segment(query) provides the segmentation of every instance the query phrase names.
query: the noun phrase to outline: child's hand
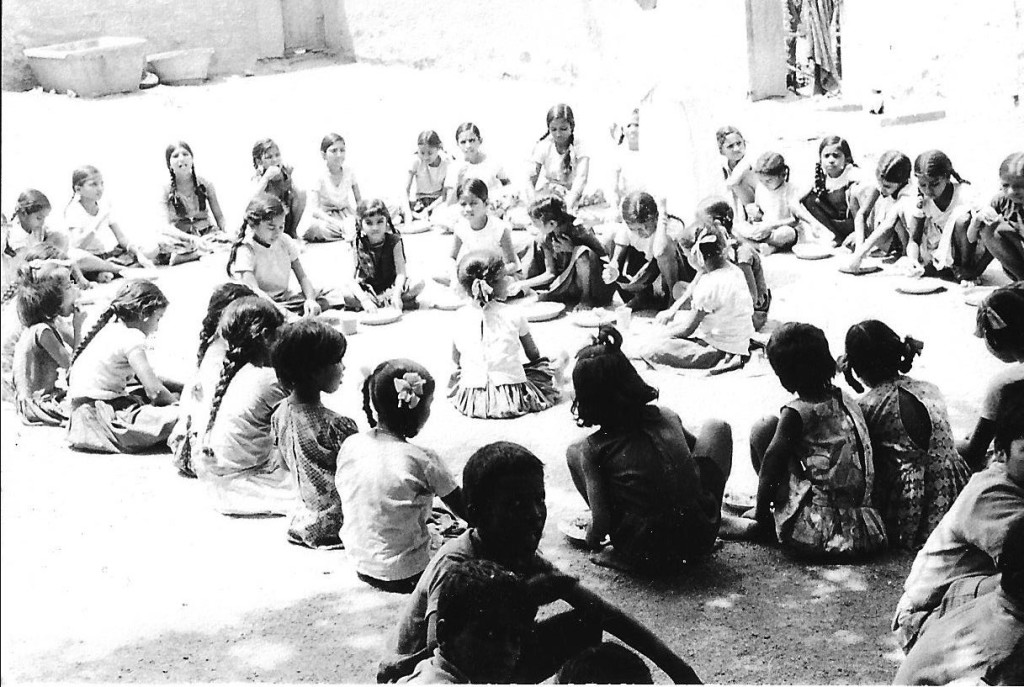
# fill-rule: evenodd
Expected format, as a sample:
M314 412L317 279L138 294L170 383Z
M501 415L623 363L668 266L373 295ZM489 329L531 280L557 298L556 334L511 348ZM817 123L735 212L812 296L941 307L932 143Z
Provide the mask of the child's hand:
M164 406L174 404L178 400L176 396L165 387L162 385L151 401L154 406Z
M400 293L396 291L390 295L389 303L391 307L399 311L403 311L403 301Z
M975 215L977 219L984 227L999 222L1002 218L1000 214L995 209L990 206L983 206Z
M517 280L514 280L509 283L506 290L507 296L512 297L517 295L523 292L523 288L521 282Z
M620 272L617 265L611 262L607 256L605 256L600 259L605 263L602 272L602 279L605 284L611 284L616 282L620 276Z
M320 315L322 311L321 307L315 299L306 299L303 305L303 315L309 317L314 317Z
M375 301L368 295L364 294L360 299L360 304L364 312L371 314L378 312L378 307Z
M545 605L565 596L570 590L578 584L577 578L558 572L536 574L527 580L528 593L531 601L538 606Z
M672 310L666 310L657 313L655 317L655 321L657 324L664 325L671 323L675 316L676 311Z
M277 165L273 165L265 169L262 177L268 180L274 180L283 177L283 171L281 167Z
M131 252L135 255L140 266L146 269L155 269L156 267L155 263L151 260L137 247L132 247Z
M754 221L749 225L750 229L748 232L750 240L758 242L766 241L771 235L772 229L769 227L759 219Z
M746 216L748 221L751 222L761 221L763 218L763 213L759 206L755 203L749 203L744 206Z

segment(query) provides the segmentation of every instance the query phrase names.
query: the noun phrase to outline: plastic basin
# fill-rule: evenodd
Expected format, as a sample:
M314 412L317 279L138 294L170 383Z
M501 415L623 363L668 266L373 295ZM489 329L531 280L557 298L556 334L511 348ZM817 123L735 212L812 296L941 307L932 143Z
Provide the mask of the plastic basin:
M96 38L25 49L24 54L38 82L44 89L62 92L71 91L83 97L93 97L137 90L145 68L145 50L146 40L141 38L104 36Z
M161 83L168 84L184 84L201 82L207 78L210 64L215 50L211 48L195 48L170 51L149 55L147 60L151 69L158 77Z

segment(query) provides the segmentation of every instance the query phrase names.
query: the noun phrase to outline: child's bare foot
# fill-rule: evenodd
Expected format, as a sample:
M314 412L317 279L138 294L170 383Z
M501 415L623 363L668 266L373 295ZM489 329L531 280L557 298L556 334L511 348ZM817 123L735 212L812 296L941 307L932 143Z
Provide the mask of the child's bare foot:
M722 513L718 536L726 540L742 541L753 539L758 527L757 521L743 517L727 513Z
M101 272L96 275L96 282L103 284L111 282L115 279L115 274L106 270L105 272Z
M590 561L596 565L629 573L635 572L635 567L615 554L614 548L604 548L601 552L590 557Z
M774 254L778 249L770 244L766 242L758 244L758 250L762 256L768 256Z
M710 375L716 375L742 368L746 362L746 357L735 354L730 354L707 372Z

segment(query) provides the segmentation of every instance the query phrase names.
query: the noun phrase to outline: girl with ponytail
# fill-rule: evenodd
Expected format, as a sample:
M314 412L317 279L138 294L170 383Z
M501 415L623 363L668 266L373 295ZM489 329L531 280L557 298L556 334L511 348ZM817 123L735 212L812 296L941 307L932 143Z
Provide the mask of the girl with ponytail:
M845 245L854 231L856 214L860 208L859 197L863 191L860 186L863 180L861 171L854 161L850 145L843 137L833 135L823 138L819 145L819 159L815 166L815 176L814 187L800 200L807 211L820 225L815 225L815 229L823 227L826 233L821 237Z
M594 433L568 446L567 461L575 485L592 510L587 524L587 544L598 549L608 535L615 550L612 558L646 572L676 572L684 562L711 552L719 532L721 501L731 468L732 434L728 423L710 420L693 436L673 411L653 404L659 391L647 384L621 350L622 336L614 327L603 326L592 343L578 351L572 376L575 393L573 412L580 427L598 427Z
M846 334L845 354L838 362L849 384L857 393L864 390L861 382L870 388L859 400L867 425L875 457L875 503L883 518L890 544L905 549L919 549L949 509L970 476L970 470L956 450L945 402L939 389L932 384L906 376L923 347L921 342L908 336L902 339L887 325L877 320L868 320L852 326Z
M912 213L911 227L907 255L918 265L925 275L936 276L955 281L976 281L993 258L975 233L969 231L973 216L979 207L968 188L969 183L957 173L947 155L939 150L929 150L915 158L913 169L917 178L918 202Z
M575 134L575 118L571 107L565 104L557 104L549 110L546 116L547 131L538 141L531 156L532 169L529 175L528 200L532 202L539 191L555 192L563 198L567 209L572 212L578 209L588 180L590 160L585 148L581 146Z
M534 341L525 318L504 303L510 281L504 257L495 251L478 250L467 253L459 262L457 269L458 283L470 303L459 310L454 328L453 357L456 368L451 378L449 396L457 410L466 416L478 418L510 418L547 409L558 401L560 394L554 382L555 374L548 359L542 357ZM520 361L524 353L529 362L525 365Z
M70 400L69 445L78 450L112 453L133 453L147 450L165 443L178 416L177 398L153 369L147 356L148 339L155 333L168 305L168 300L156 285L146 280L130 280L123 283L106 309L101 312L72 354L67 395ZM129 389L129 382L135 379L141 384L143 393Z
M431 536L427 526L436 494L459 516L465 518L461 492L451 472L436 453L407 441L419 433L429 418L436 382L426 369L411 360L395 359L380 363L363 383L363 405L371 429L348 437L341 445L337 459L336 485L344 511L341 539L360 579L376 588L395 593L411 593L431 558Z
M286 394L270 364L270 350L278 329L284 321L282 314L266 299L250 296L238 299L224 309L218 331L226 347L222 366L203 379L204 388L214 389L212 395L198 407L193 415L193 429L199 445L192 450L193 469L200 481L208 485L218 510L227 515L284 515L295 506L298 493L294 479L274 445L271 429L271 416Z
M168 440L174 458L173 463L183 476L196 477L190 463L195 434L192 430L193 414L202 404L204 398L208 398L214 389L203 385L204 379L214 378L221 368L226 350L225 342L218 336L218 328L223 310L233 302L241 298L256 295L244 284L229 282L216 287L210 297L206 314L201 324L195 374L191 383L182 392L179 418Z

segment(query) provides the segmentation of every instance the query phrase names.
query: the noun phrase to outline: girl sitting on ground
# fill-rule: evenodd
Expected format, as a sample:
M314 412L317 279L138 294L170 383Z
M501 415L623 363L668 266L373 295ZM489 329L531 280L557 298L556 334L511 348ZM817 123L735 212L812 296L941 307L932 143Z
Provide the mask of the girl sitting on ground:
M297 228L302 219L306 204L306 193L296 186L292 166L283 164L280 148L271 138L258 140L252 147L252 161L255 173L252 179L253 185L252 191L254 195L268 194L278 198L287 210L284 231L292 239L297 239Z
M561 198L569 212L576 212L582 206L594 204L594 198L583 198L589 175L590 159L585 149L576 138L574 113L568 105L558 104L551 108L546 115L547 129L535 146L530 161L532 166L528 176L529 181L527 200L533 202L543 194L555 194Z
M53 270L48 276L22 280L16 298L18 314L24 329L14 349L13 378L17 411L25 424L59 426L67 421L67 410L64 404L65 389L58 386L58 381L70 368L71 354L78 342L84 315L76 304L80 289L72 282L70 268ZM59 318L72 318L74 331L71 339L67 341L56 323Z
M729 260L729 248L725 231L714 224L703 222L694 225L695 243L691 252L691 260L700 271L689 289L659 319L666 323L648 339L641 342L630 355L655 363L684 368L709 370L714 374L742 367L749 358L750 339L754 332L753 319L753 304L743 271ZM692 308L683 314L678 313L688 299Z
M298 245L292 237L285 234L287 211L280 199L270 194L260 193L253 198L246 207L245 216L237 237L231 248L227 263L228 276L244 284L279 307L282 311L311 316L319 315L323 309L342 307L345 300L333 291L315 289L310 281L300 260ZM290 290L290 281L293 273L302 291L298 293Z
M289 394L281 403L272 417L272 434L279 451L297 481L301 504L292 515L287 535L290 542L312 548L337 548L341 546L340 532L343 520L342 505L335 483L338 452L344 441L359 431L354 420L337 414L323 405L320 394L334 394L340 386L345 368L342 361L348 344L343 335L322 321L308 318L284 326L279 330L272 351L272 361L279 381Z
M459 190L470 179L480 179L487 187L488 208L498 217L503 217L508 207L508 195L506 191L511 182L503 166L481 149L482 137L479 128L471 122L463 122L456 130L456 141L463 155L463 159L452 166L445 180L448 204L454 205L461 199Z
M106 309L102 311L71 357L67 395L70 405L68 444L76 450L110 453L137 453L165 444L178 416L177 397L154 371L147 356L148 341L156 331L168 305L167 299L157 286L147 280L129 280L122 284ZM142 386L143 394L128 387L136 381Z
M405 202L404 212L406 222L429 219L435 210L442 207L445 197L444 189L450 161L450 157L444 148L439 135L435 131L425 130L417 137L417 150L409 167L404 198ZM412 194L415 183L415 195Z
M86 289L92 285L85 278L75 259L92 258L91 254L71 249L69 238L66 232L47 226L47 220L51 212L51 204L46 195L36 189L29 189L19 194L9 230L7 241L4 248L5 254L12 258L11 264L12 274L16 274L19 267L25 260L25 253L30 249L41 244L47 244L64 253L71 259L72 276L79 288Z
M813 325L787 322L774 332L767 346L768 360L784 388L798 396L784 406L779 416L762 418L751 430L750 446L752 463L758 475L757 505L749 512L766 538L774 534L785 548L808 557L853 558L875 553L886 547L887 541L882 515L873 507L874 469L872 446L864 417L856 402L831 383L837 369L823 332Z
M197 252L209 247L208 242L229 242L223 215L215 189L211 181L196 175L193 150L187 142L180 141L167 146L165 153L165 161L170 177L168 185L164 188L163 203L168 225L165 231L166 237L183 249L191 248ZM175 258L172 254L172 264L182 261L182 257ZM186 256L182 249L178 256Z
M131 241L113 218L110 204L102 200L104 193L103 177L95 167L86 166L76 169L72 174L73 196L64 210L64 220L70 237L69 250L81 251L74 256L77 266L89 277L101 281L109 281L123 272L126 267L138 267L151 268L155 266L153 260L160 252L158 248L145 248Z
M614 247L610 261L605 264L601 279L609 284L615 284L625 304L634 310L663 309L673 301L673 295L678 283L692 281L695 273L682 254L679 244L666 235L668 229L661 225L658 204L652 195L643 191L634 191L626 196L621 205L622 224L617 226L612 241Z
M484 181L474 178L468 178L460 186L457 193L461 215L453 224L453 233L451 257L455 268L464 256L471 252L482 250L496 251L502 255L508 274L519 274L521 267L513 246L511 226L504 220L490 213L488 204L489 194L488 187Z
M888 150L880 157L876 170L877 189L873 189L865 199L871 204L869 221L862 221L860 212L856 217L855 232L856 249L850 261L839 269L844 272L855 275L875 270L862 268L862 262L875 248L881 248L888 253L905 254L910 241L908 230L910 219L915 210L917 196L915 187L910 183L912 165L910 159L898 150Z
M757 179L747 156L747 144L741 132L735 126L724 126L715 133L719 151L722 156L722 172L726 187L734 202L735 211L742 217L746 217L746 209L748 205L755 202L755 193L757 186Z
M538 234L533 253L533 264L523 279L510 286L509 295L515 295L528 289L537 290L540 300L561 302L575 309L584 309L609 305L615 293L614 285L605 284L602 278L603 261L608 255L592 230L576 223L575 217L568 212L566 204L561 198L552 195L539 198L530 206L529 215Z
M197 412L204 416L209 406L204 401L212 396L217 376L222 368L226 347L218 332L221 315L226 307L238 299L256 295L251 289L243 284L229 282L215 287L209 299L206 313L201 324L196 361L197 367L193 378L183 389L179 406L179 418L167 442L173 456L173 464L184 477L196 477L192 465L192 450L197 445L197 433L193 427Z
M574 484L591 508L591 521L587 528L587 544L598 549L606 536L610 536L616 560L648 572L673 572L685 562L711 553L718 534L722 496L731 469L732 435L728 423L709 420L695 436L685 429L678 415L667 409L652 404L659 392L644 381L621 350L622 336L613 327L601 327L594 342L578 351L573 376L575 395L573 409L578 425L599 428L595 433L568 446L567 461Z
M855 164L849 143L844 139L835 135L822 138L818 149L819 159L815 166L815 178L813 187L800 201L816 222L814 228L817 240L830 240L837 244L843 244L854 232L854 218L860 208L857 198L862 177L861 169Z
M987 348L992 355L1008 365L990 380L983 399L979 416L969 440L957 447L972 470L979 471L986 466L988 450L995 434L999 419L1004 413L1008 398L1007 389L1015 384L1020 385L1024 380L1024 282L1019 281L993 291L979 307L976 318L976 336L984 339Z
M351 240L355 232L355 208L361 201L361 195L354 171L350 165L346 165L346 143L343 137L335 133L329 133L321 140L320 149L326 168L313 190L309 221L302 236L308 241L316 242L343 240Z
M972 218L979 206L969 188L969 184L956 171L947 155L940 150L929 150L915 158L914 166L919 196L916 208L911 213L910 240L907 249L908 257L920 266L917 273L957 281L976 281L992 259L976 231L971 231Z
M932 384L905 376L924 344L909 337L901 339L885 324L877 320L867 320L851 327L846 336L846 352L840 363L847 381L857 393L864 391L861 381L871 389L858 400L868 427L876 468L875 500L886 527L891 546L908 549L920 548L948 510L969 479L970 470L956 450L945 402L939 389Z
M980 231L984 244L990 253L998 260L1006 274L1014 281L1024 280L1024 152L1016 152L1004 159L999 168L1001 191L991 200L989 208L983 208L976 218L975 232ZM968 239L975 235L969 233Z
M410 280L407 274L406 259L403 240L393 224L390 213L385 203L378 199L361 201L357 209L356 232L353 248L355 263L353 278L345 291L344 300L345 308L373 313L382 308L392 307L398 311L419 308L418 298L424 287L423 280Z
M412 591L431 557L433 549L427 523L436 494L460 517L465 517L460 489L451 473L436 453L407 441L420 432L429 417L435 386L434 380L426 369L409 359L387 360L377 366L363 384L363 406L371 429L349 437L341 446L337 462L336 485L345 512L341 538L361 580L384 591L407 594Z
M789 180L790 170L781 154L767 151L758 158L753 167L758 182L754 194L754 205L746 208L748 222L740 226L737 232L742 239L753 244L765 255L781 250L789 250L798 241L798 228L803 222L806 227L818 224L802 206L796 188Z
M193 450L193 466L197 477L208 489L217 510L226 515L283 515L292 511L299 497L294 478L276 447L271 432L271 418L278 405L287 395L270 364L270 348L284 319L279 310L262 297L250 296L235 301L226 307L221 318L219 334L226 348L223 362L214 379L205 380L204 385L215 390L207 402L196 411L193 424L202 445Z
M547 409L558 401L559 394L549 360L541 355L532 337L526 320L504 303L510 281L502 256L493 251L481 250L468 253L460 260L457 271L458 284L471 302L458 311L458 320L454 328L453 357L456 369L452 376L449 392L453 405L466 416L480 418L510 418ZM529 362L525 365L520 361L524 353Z

